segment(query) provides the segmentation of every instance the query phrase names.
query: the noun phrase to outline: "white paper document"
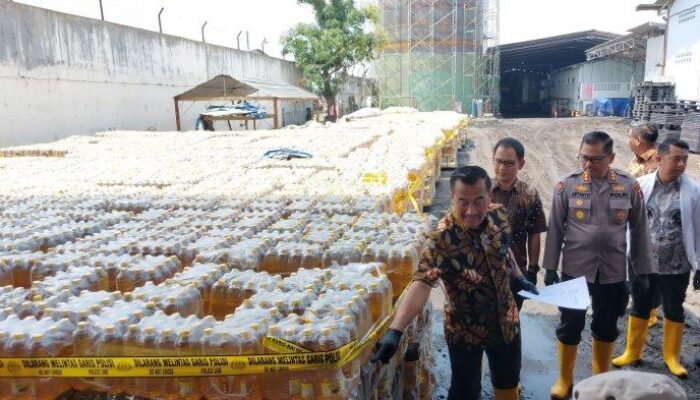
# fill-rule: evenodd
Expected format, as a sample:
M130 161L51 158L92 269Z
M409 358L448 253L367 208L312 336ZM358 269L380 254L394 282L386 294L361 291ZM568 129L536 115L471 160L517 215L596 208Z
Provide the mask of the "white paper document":
M575 279L552 285L541 288L538 288L539 294L537 295L521 290L518 294L522 297L539 301L543 303L565 308L583 310L587 309L591 303L586 281L585 277L581 277Z

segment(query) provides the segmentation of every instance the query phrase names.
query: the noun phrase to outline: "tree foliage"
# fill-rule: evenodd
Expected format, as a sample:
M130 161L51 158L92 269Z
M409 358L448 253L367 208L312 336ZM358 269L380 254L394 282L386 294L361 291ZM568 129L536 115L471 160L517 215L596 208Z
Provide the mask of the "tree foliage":
M357 64L367 62L375 58L376 50L384 43L383 34L367 31L371 24L376 24L379 14L377 6L357 8L353 0L297 0L299 4L311 5L315 13L315 23L311 24L300 23L289 31L282 39L283 55L292 54L303 74L307 85L325 98L329 105L333 104L340 85L349 68Z

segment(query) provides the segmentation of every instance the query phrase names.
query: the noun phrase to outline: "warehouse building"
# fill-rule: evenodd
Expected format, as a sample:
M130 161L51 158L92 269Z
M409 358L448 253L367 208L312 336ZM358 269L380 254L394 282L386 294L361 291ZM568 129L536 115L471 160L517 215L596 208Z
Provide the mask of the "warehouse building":
M695 101L700 101L700 0L658 0L652 4L641 4L636 9L641 11L652 10L665 17L666 21L665 33L648 39L646 59L645 80L655 82L670 82L675 84L675 93L678 100Z

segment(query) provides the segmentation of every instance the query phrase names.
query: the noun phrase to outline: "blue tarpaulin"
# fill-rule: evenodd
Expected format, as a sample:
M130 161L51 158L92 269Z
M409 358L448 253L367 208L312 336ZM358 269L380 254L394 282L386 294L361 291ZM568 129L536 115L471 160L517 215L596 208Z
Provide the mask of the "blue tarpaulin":
M629 98L594 98L592 107L594 115L601 116L619 116L624 117L629 107Z

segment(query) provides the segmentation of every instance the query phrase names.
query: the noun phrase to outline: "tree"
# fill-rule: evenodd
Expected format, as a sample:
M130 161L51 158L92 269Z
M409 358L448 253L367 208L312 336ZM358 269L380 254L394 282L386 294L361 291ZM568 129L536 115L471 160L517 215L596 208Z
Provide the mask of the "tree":
M290 30L282 40L284 55L292 54L304 76L306 85L323 97L330 110L335 104L335 98L349 68L357 64L368 62L376 57L376 51L384 42L383 36L376 31L372 32L366 31L370 24L376 24L379 14L377 6L370 6L360 9L356 7L353 0L296 0L300 4L306 4L313 7L316 21L312 24L301 23Z

